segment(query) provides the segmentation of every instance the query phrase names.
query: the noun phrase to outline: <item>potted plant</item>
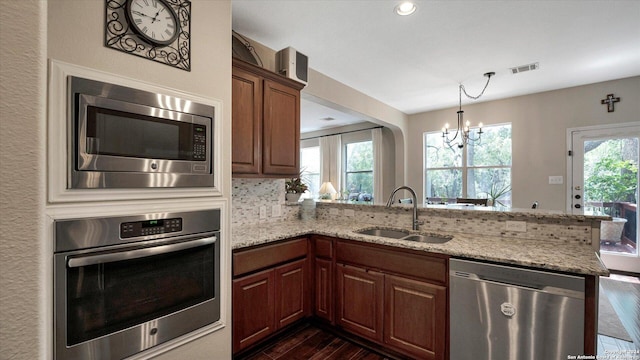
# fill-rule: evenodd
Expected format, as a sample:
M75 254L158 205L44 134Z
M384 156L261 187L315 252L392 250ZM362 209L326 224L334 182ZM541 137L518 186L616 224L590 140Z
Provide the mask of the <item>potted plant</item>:
M300 176L299 176L288 179L285 183L286 201L289 202L298 202L301 195L303 193L309 188L303 181Z
M487 194L488 199L487 204L489 206L494 206L498 205L503 206L507 206L499 200L512 190L510 185L503 185L503 186L493 183L491 187L491 188Z

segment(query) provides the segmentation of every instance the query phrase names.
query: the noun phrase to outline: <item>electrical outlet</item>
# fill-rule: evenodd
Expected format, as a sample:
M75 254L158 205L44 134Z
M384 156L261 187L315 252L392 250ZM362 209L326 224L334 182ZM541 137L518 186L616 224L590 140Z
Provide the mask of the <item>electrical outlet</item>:
M266 206L260 206L259 211L259 218L262 219L266 219L267 217Z
M507 231L520 232L526 232L526 221L506 221L506 229Z
M549 176L549 184L563 184L563 176Z
M282 215L281 212L281 205L279 204L275 205L272 205L272 217L279 217Z
M344 209L343 212L345 217L353 217L355 215L355 211L352 209Z
M334 216L338 216L339 214L339 209L335 208L330 208L330 215Z

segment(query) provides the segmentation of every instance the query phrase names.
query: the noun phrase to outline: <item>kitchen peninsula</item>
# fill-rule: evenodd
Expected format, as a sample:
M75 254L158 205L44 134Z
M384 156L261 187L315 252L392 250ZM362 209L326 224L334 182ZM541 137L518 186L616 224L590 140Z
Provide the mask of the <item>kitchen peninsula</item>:
M274 290L264 289L271 302L276 310L271 324L241 333L234 333L234 352L243 351L284 328L277 321L293 321L310 316L401 354L419 358L448 359L448 315L449 258L467 259L522 268L583 277L585 282L584 353L595 353L597 277L608 275L608 271L600 261L593 243L598 243L600 221L607 217L577 216L533 210L516 210L496 211L488 208L476 209L471 207L449 208L434 206L419 209L418 218L422 223L418 231L411 231L411 206L399 205L388 208L381 206L317 202L316 219L304 221L291 216L282 221L233 227L234 304L238 310L251 305L251 296L243 297L248 303L238 300L238 294L259 284L275 283ZM444 235L452 238L446 243L425 243L360 234L361 229L403 229L411 233ZM413 340L396 319L420 317L413 308L444 315L429 320L429 328L435 331L413 339L425 339L424 344ZM277 254L271 264L268 256L260 256L262 265L247 268L246 264L269 248L272 254ZM351 304L363 300L372 311L359 314ZM408 294L416 296L403 298L409 306L392 306L394 299ZM291 308L291 300L300 304L300 308L285 315L282 309ZM233 310L236 330L241 332L244 328L236 323L243 318ZM284 275L299 275L299 283L291 282ZM363 296L349 291L362 285ZM282 289L298 291L293 297ZM304 292L312 294L309 299L304 299ZM408 293L397 289L412 289ZM421 329L410 329L414 334Z

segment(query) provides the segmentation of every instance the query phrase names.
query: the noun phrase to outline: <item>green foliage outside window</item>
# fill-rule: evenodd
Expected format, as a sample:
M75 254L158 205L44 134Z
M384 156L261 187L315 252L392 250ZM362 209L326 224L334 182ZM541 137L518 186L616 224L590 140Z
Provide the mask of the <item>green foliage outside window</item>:
M364 142L350 143L346 145L345 182L345 188L347 193L352 194L367 194L372 196L373 192L373 152L372 141L366 141Z
M585 192L585 202L597 202L610 203L627 202L636 203L638 183L638 166L637 151L633 150L638 148L637 139L615 139L613 140L585 142L585 166L584 170ZM605 208L595 211L615 216L612 207Z
M443 143L442 135L438 132L426 134L425 140L426 178L425 194L427 198L437 198L454 199L459 197L478 198L492 198L499 193L497 204L511 205L511 167L512 161L511 124L484 127L481 142L471 142L461 149L456 146L450 147ZM477 130L473 129L471 135L472 139L478 137ZM467 178L462 179L465 173Z

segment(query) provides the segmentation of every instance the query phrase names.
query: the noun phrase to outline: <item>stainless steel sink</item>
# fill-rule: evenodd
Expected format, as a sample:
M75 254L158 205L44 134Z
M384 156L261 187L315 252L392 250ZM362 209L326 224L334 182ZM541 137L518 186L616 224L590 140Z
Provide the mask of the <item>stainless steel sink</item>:
M393 229L377 228L367 229L361 230L356 232L360 234L391 238L398 239L408 236L410 233L409 231Z
M426 243L445 243L452 239L452 236L447 236L432 234L421 234L413 233L407 230L398 229L382 228L372 228L355 231L360 234L390 238L410 241Z
M445 243L452 239L452 237L446 236L434 235L430 235L415 234L400 238L403 240L419 242L428 243Z

